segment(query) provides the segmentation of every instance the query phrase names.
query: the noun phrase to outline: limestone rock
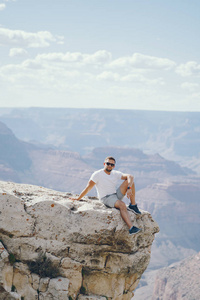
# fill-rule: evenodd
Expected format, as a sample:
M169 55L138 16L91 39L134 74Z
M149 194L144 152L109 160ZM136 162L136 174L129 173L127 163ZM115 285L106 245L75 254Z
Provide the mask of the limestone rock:
M158 226L149 213L144 211L140 217L130 212L131 220L135 226L142 228L141 232L134 236L129 236L128 229L122 219L118 210L106 208L102 203L95 198L86 197L80 201L72 201L69 193L63 193L36 186L17 184L9 182L0 182L0 236L2 243L1 264L1 287L8 293L15 292L16 295L33 300L39 295L40 299L77 299L101 299L130 300L137 285L150 260L151 248L155 235L159 230ZM45 253L46 257L51 260L53 267L58 269L60 276L55 278L48 277L43 278L38 274L33 273L27 265L32 261L36 261L40 253ZM8 256L12 253L14 261L10 262Z
M51 299L55 299L59 300L68 299L68 291L69 281L67 278L63 278L59 277L50 280L48 286L47 291L43 293L41 291L39 294L39 299L45 299L43 300Z
M163 300L173 299L180 300L200 300L200 251L199 253L180 262L172 265L159 271L155 281L154 290L152 300L162 299Z
M78 297L78 300L105 300L108 298L104 297L93 295L89 296L81 295Z

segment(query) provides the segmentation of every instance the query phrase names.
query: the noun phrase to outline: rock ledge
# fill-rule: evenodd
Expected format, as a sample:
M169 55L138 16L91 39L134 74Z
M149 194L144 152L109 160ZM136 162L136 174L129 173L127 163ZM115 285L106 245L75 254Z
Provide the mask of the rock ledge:
M121 218L118 210L107 208L94 197L86 197L81 201L73 201L69 199L71 193L63 193L41 187L0 181L0 237L1 241L0 248L0 266L1 270L0 281L0 293L4 299L26 299L31 300L40 299L77 299L85 300L104 299L127 300L133 298L133 292L137 285L150 260L151 247L155 234L159 231L159 227L148 212L143 211L141 217L130 213L133 224L138 227L142 228L142 232L134 236L129 236L127 227ZM41 253L45 254L59 271L60 276L55 278L47 277L43 278L29 270L27 263L31 261L35 261Z

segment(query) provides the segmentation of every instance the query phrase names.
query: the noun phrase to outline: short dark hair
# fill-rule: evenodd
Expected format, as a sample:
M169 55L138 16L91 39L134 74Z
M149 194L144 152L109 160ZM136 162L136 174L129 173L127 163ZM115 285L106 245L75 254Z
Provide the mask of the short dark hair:
M105 158L105 162L107 160L113 160L116 164L116 161L114 157L110 156L109 156Z

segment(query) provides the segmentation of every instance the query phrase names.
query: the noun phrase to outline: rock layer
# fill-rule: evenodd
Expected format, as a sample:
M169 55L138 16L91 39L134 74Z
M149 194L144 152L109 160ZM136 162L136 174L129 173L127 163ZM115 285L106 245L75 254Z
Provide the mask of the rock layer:
M154 290L151 300L160 300L158 299L166 300L170 299L183 300L200 300L200 251L199 253L188 258L178 263L172 265L159 271L155 281Z
M46 299L104 299L127 300L133 298L133 292L137 285L150 260L151 247L155 235L159 230L158 226L149 213L144 211L141 216L137 216L130 212L131 220L135 226L142 228L142 232L134 236L128 235L128 229L122 219L118 210L106 208L100 201L93 197L86 197L80 201L72 201L69 193L63 193L32 185L23 185L7 182L0 182L0 236L1 240L0 261L1 274L0 279L0 293L9 299ZM41 276L31 271L28 265L36 260L42 252L59 271L59 276L55 278Z

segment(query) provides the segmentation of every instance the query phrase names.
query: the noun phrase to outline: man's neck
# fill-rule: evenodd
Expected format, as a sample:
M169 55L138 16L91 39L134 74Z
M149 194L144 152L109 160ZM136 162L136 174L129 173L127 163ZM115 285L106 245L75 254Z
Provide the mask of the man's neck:
M110 175L112 170L111 171L107 171L105 168L104 171L107 175Z

